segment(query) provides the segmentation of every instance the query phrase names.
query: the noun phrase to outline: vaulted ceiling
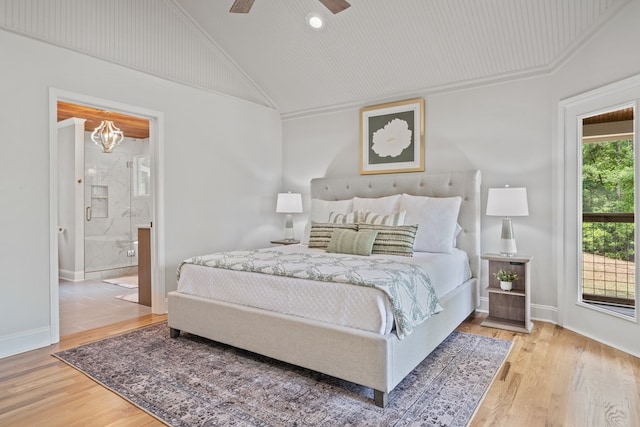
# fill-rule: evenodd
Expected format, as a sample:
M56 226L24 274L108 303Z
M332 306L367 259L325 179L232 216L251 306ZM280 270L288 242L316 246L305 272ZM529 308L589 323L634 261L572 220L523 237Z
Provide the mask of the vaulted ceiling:
M351 7L334 15L317 0L256 0L249 14L229 13L233 0L57 0L0 0L0 27L149 74L277 109L284 118L410 97L421 94L552 72L591 37L597 37L598 30L627 4L637 0L349 0ZM311 13L322 15L327 23L321 31L307 27L305 19Z
M286 115L372 100L408 96L420 91L432 91L551 71L564 60L625 4L629 0L350 0L351 7L333 16L318 0L256 0L249 14L228 13L233 0L174 0L246 74L264 93L277 109ZM304 18L311 13L319 13L327 23L321 31L307 26Z

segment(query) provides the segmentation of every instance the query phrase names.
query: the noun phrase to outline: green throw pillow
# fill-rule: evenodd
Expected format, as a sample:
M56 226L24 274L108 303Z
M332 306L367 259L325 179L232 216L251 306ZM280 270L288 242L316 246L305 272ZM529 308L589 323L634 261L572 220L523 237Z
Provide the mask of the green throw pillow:
M355 231L347 229L342 229L336 228L333 232L332 236L327 247L327 252L348 254L368 256L371 254L374 242L378 233L377 231Z
M360 223L358 227L359 231L377 231L378 233L373 245L372 254L383 254L405 256L413 256L413 250L414 242L418 226L416 225L392 226Z
M321 223L312 221L311 226L308 247L313 248L326 249L335 229L349 229L357 232L358 226L355 224L329 223Z

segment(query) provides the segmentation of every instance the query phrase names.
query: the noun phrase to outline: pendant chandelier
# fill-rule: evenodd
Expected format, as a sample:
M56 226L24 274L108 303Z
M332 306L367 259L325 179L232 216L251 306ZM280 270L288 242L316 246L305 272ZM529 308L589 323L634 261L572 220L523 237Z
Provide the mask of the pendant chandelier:
M123 132L115 126L113 122L109 120L103 120L100 125L92 132L91 137L92 141L96 144L103 153L111 153L114 147L118 145L124 138Z

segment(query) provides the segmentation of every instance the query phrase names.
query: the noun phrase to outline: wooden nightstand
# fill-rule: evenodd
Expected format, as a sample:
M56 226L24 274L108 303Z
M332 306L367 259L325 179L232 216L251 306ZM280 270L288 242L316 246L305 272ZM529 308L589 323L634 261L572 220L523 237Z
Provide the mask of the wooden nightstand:
M482 322L483 326L500 328L519 332L530 333L533 325L530 319L530 261L534 258L530 256L519 256L509 257L496 254L485 254L481 258L488 261L488 289L489 308L488 317ZM494 274L501 269L515 271L518 275L518 279L514 281L512 290L508 291L501 290L499 281Z
M298 244L301 242L298 240L272 240L271 243L272 244L287 245Z

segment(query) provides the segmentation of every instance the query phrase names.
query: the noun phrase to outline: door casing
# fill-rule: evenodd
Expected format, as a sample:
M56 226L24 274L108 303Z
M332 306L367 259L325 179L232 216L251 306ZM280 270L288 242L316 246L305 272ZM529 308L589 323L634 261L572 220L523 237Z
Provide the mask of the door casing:
M152 236L151 259L152 269L151 273L152 283L151 289L152 295L152 314L163 314L167 312L164 266L165 262L164 207L163 197L164 193L163 167L164 161L164 117L162 112L53 88L49 89L50 191L49 215L50 221L50 266L49 270L50 284L50 344L57 343L60 339L58 259L58 217L57 183L58 177L57 152L57 102L62 101L83 104L142 117L149 119L149 137L152 174L151 190L152 196Z

